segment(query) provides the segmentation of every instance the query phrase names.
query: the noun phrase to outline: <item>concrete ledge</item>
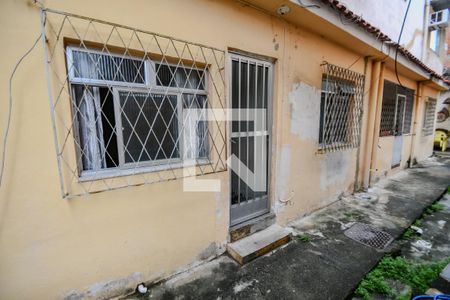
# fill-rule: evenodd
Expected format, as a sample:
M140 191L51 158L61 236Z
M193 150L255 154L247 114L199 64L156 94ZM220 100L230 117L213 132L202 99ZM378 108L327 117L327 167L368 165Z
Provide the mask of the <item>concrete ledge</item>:
M278 225L273 225L266 229L228 245L227 248L228 253L238 262L242 265L279 247L289 242L291 238L291 233L284 228Z
M275 223L275 217L276 217L274 213L268 213L261 216L250 220L240 224L234 226L230 228L230 242L234 242L258 232L267 228Z

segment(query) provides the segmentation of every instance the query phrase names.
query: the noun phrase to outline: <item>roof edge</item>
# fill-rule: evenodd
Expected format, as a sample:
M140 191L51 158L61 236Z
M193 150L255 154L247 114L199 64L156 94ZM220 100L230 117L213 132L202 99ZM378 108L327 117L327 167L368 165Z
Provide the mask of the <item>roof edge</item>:
M363 29L367 32L375 37L379 40L384 43L389 43L389 45L397 49L398 53L400 54L419 67L427 73L429 73L430 77L434 77L445 82L445 83L450 84L445 79L442 74L437 73L429 67L423 62L404 47L392 39L378 28L374 26L352 11L348 9L345 5L341 3L337 0L317 0L327 5L353 23Z

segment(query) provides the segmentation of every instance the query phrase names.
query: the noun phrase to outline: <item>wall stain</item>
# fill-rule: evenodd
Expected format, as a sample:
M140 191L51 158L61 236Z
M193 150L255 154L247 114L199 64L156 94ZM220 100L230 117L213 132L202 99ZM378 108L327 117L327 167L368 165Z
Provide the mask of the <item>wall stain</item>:
M313 140L318 143L319 127L320 103L320 91L314 87L303 82L296 84L294 84L292 90L289 94L289 102L291 107L290 128L290 132L298 137L302 140Z
M320 186L322 190L324 190L332 186L337 186L342 185L345 181L351 165L351 152L347 151L341 151L339 152L334 152L325 154L323 159L320 162Z
M413 34L411 39L410 42L405 45L405 48L409 50L413 47L416 41L417 38L422 39L423 35L423 31L419 29L416 29Z

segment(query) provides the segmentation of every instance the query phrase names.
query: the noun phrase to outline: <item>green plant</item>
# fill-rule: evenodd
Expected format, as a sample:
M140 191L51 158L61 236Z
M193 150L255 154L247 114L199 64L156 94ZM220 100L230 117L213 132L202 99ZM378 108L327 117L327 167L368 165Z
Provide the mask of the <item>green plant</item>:
M386 280L388 279L397 280L408 285L414 289L421 292L425 291L428 288L429 284L437 278L442 270L450 261L450 257L444 260L438 262L419 264L409 261L402 257L398 257L394 258L390 256L385 256L379 263L376 268L366 275L360 283L355 292L356 296L362 297L364 300L369 299L371 294L375 293L390 296L394 295L395 291Z
M412 295L411 292L408 292L408 293L397 297L396 300L410 300L412 299Z
M297 236L298 240L302 241L303 242L310 242L312 238L311 237L311 236L307 234L304 234Z
M344 215L346 218L351 218L355 215L351 212L345 212Z
M431 208L427 208L424 213L425 216L431 215L433 212L433 210Z
M348 221L359 221L365 218L358 212L352 211L349 212L345 212L344 215L344 219Z
M444 209L444 205L441 203L435 203L431 205L430 208L433 212L443 211L442 210Z
M366 275L359 285L355 292L356 295L366 300L370 299L370 294L375 293L386 295L393 295L394 291L385 280L382 270L376 268L372 271Z
M414 235L415 237L415 231L410 228L407 228L402 235L400 239L402 240L406 240L412 238Z
M417 219L414 223L413 225L418 227L422 226L422 219Z

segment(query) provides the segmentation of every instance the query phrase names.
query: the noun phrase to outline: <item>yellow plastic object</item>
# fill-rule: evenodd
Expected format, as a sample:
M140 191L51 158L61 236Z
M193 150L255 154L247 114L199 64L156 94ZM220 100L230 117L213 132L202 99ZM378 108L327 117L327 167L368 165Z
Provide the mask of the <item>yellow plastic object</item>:
M446 151L448 140L448 134L444 131L439 129L435 131L434 145L440 147L442 152Z

